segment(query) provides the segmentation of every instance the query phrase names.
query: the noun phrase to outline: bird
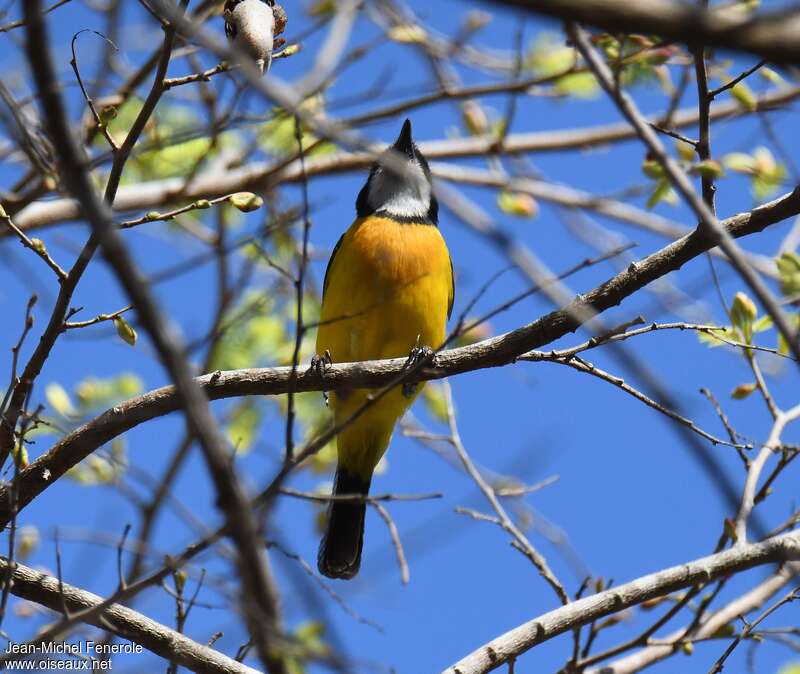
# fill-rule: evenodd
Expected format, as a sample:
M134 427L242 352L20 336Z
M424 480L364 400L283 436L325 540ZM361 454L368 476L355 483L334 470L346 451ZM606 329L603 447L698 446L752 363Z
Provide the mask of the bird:
M225 33L229 41L253 59L262 74L270 70L275 36L282 32L285 21L285 13L280 6L275 4L275 0L226 0L223 12L225 23Z
M356 201L356 219L336 243L325 273L320 319L316 341L316 365L334 362L347 362L408 356L411 361L442 346L454 299L453 267L448 248L438 226L438 204L433 192L431 174L427 161L413 140L411 121L406 119L395 143L374 163ZM403 385L393 388L337 434L337 466L332 494L367 497L375 467L387 449L395 426L423 387ZM350 579L358 573L361 564L366 500L331 500L328 508L326 530L319 547L318 570L329 578ZM369 399L369 389L333 390L328 397L336 426L341 424Z

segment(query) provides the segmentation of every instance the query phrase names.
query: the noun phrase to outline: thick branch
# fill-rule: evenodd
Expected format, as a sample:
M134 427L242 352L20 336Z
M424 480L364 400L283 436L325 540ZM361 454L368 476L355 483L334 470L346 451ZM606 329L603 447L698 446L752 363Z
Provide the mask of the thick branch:
M485 674L533 647L558 635L608 615L613 614L652 598L660 597L678 590L762 565L800 559L800 531L760 543L739 547L648 575L549 612L515 628L484 645L446 670L443 674Z
M168 660L183 666L195 672L210 674L255 674L256 671L208 647L195 642L183 635L129 608L114 603L100 614L89 614L88 622L102 629L111 631L123 638L127 639ZM93 608L103 601L101 597L66 583L60 588L58 579L22 565L15 562L11 590L14 595L47 607L61 613L65 604L69 611L75 613ZM0 557L0 574L5 575L8 570L8 561Z
M800 63L800 43L796 40L800 26L800 10L794 9L762 13L751 17L743 12L705 9L694 4L671 0L648 0L644 2L632 2L626 0L494 0L499 3L523 8L529 11L600 27L615 34L620 32L653 34L682 43L692 42L756 54L769 60L782 63Z
M508 364L525 352L540 348L577 329L575 316L586 315L588 310L602 312L616 305L649 283L677 269L690 260L707 251L711 244L703 235L693 232L636 263L585 295L577 297L568 307L550 313L532 323L515 330L469 346L443 351L437 357L437 367L422 370L416 379L423 380L440 378L468 371ZM19 490L18 502L20 510L69 469L108 441L141 423L177 410L180 404L173 387L164 387L117 405L66 436L19 474L17 479ZM298 372L295 391L333 390L340 387L381 387L402 374L406 359L397 359L333 365L325 371L324 381L314 372ZM248 395L273 395L287 392L291 367L231 371L201 376L197 381L211 400ZM800 187L793 192L749 212L738 214L721 223L734 238L754 233L800 212ZM0 525L8 524L10 517L8 488L0 489Z

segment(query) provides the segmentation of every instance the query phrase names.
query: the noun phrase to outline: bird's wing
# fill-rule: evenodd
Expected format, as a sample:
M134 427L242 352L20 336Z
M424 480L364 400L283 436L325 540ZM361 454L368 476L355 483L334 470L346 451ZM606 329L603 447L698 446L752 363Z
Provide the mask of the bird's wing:
M332 267L334 259L336 255L339 250L345 235L346 234L342 234L334 247L326 268L323 285L323 300L328 284L330 271Z
M450 269L450 279L451 279L449 296L448 301L448 307L447 316L450 320L454 303L455 294L454 273L452 259L449 255Z

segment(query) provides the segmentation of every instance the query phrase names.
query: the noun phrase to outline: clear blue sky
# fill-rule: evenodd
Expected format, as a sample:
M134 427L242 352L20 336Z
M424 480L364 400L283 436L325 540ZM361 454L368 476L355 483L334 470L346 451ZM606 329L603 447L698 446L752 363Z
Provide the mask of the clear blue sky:
M564 532L582 565L594 575L619 582L710 553L727 515L715 486L699 469L670 421L608 385L557 365L524 364L471 373L452 379L462 438L475 460L486 467L534 482L555 474L560 481L525 500L534 513ZM374 492L445 492L443 500L389 505L409 557L411 584L403 588L385 526L371 510L368 516L363 567L357 580L332 585L351 608L383 629L359 623L315 587L294 562L272 554L290 627L325 611L335 629L328 637L358 661L357 671L437 672L494 636L556 606L555 596L500 529L453 513L457 504L487 510L474 485L439 457L409 439L396 436L388 456L390 470L373 481ZM62 527L65 580L106 595L115 589L115 548L85 540L92 533L115 541L126 522L136 522L136 511L110 487L80 487L63 480L24 512L21 523L39 525L43 540L31 563L54 569L53 526ZM722 349L709 350L690 333L647 334L628 346L658 374L693 420L714 434L725 434L699 387L709 387L721 401L738 430L755 438L766 439L770 421L760 398L732 402L729 391L752 378L741 356ZM146 338L132 349L102 327L60 340L37 386L35 400L43 399L43 384L58 382L68 389L89 375L108 377L127 370L139 374L148 390L166 383ZM642 147L633 141L591 151L533 155L530 162L550 179L601 195L648 183L641 174ZM335 103L358 95L380 77L389 77L385 103L429 86L430 72L411 47L392 44L350 67L327 95L332 117L369 109L379 101L343 108ZM41 288L35 335L43 327L55 295L48 275L15 243L4 239L0 247L0 367L8 368L8 350L17 338L28 293ZM568 233L554 209L544 204L536 220L515 219L498 211L491 189L468 189L468 194L558 272L595 253ZM511 132L555 130L619 121L618 113L603 96L593 100L520 98ZM355 197L365 176L362 172L314 180L312 245L325 257L353 217ZM455 317L488 277L508 264L445 211L440 224L451 250L457 277ZM214 297L214 268L208 264L157 288L159 298L190 340L204 333ZM479 35L478 44L510 49L519 16L479 2L411 2L410 6L432 26L446 33L456 32L467 6L492 10L495 20ZM174 415L141 426L126 436L131 463L158 476L184 428L180 416ZM153 273L199 251L185 236L165 235L159 222L125 234L143 270ZM271 532L289 549L313 563L319 537L313 526L314 506L286 501L274 513ZM283 438L283 419L270 417L255 448L239 464L241 474L254 490L270 479ZM85 307L86 317L123 306L125 300L103 265L95 263L83 279L73 304ZM219 523L203 462L196 454L178 481L176 494L208 526ZM61 76L71 83L67 52L72 34L83 27L102 29L95 16L76 0L50 16ZM669 279L716 322L724 322L704 258L697 259ZM204 643L217 629L226 633L216 646L232 655L244 637L222 611L198 606L190 617L187 634ZM137 64L159 39L159 31L134 2L123 2L128 48L119 58ZM766 144L757 118L714 124L714 156ZM411 113L417 140L439 139L461 123L457 106L443 103ZM612 325L643 314L649 322L677 320L651 294L641 293L607 315ZM536 649L518 662L522 671L554 671L570 656L571 640L564 636ZM798 465L782 478L782 487L758 511L770 527L788 517L800 475ZM700 644L690 660L681 655L651 669L660 674L706 671L726 644ZM717 203L723 217L754 205L746 179L732 176L720 182ZM196 537L173 512L163 516L155 541L158 551L175 553ZM85 225L54 228L40 236L65 265L87 234ZM496 332L512 329L551 310L543 298L524 301L491 322ZM535 529L530 536L572 591L580 584L579 572ZM276 62L273 73L289 81L310 68L321 36L314 36L297 57ZM786 149L795 157L800 151L793 107L769 115ZM636 246L632 255L642 257L667 243L640 230L600 220ZM511 271L495 283L479 305L486 311L528 284ZM22 74L21 31L0 40L9 84ZM792 657L788 649L765 643L756 652L756 671L771 674ZM605 263L568 279L572 290L585 292L615 273L615 264ZM157 589L136 602L136 607L169 625L174 608ZM769 381L780 404L796 402L796 372L786 366ZM773 255L790 222L743 242L747 249ZM644 112L663 111L665 97L653 87L632 90ZM739 488L743 475L732 449L719 446L711 450ZM17 640L25 639L43 619L10 617L2 628ZM286 0L290 38L307 24L300 1ZM597 648L613 644L647 624L640 619L602 635ZM374 125L365 131L375 140L393 140L402 118ZM80 43L81 67L94 72L99 46L88 38ZM722 599L757 583L769 570L761 568L730 584ZM729 299L743 285L720 263L724 294ZM541 29L559 30L557 24L529 19L523 26L526 42ZM608 352L591 354L597 365L629 377ZM149 659L121 660L117 671L152 671ZM356 25L355 43L366 43L378 32L364 19ZM691 225L687 209L661 204L656 211ZM798 624L798 608L787 607L770 624ZM730 671L744 671L747 647L740 647L729 662ZM0 184L7 189L18 169L2 164ZM293 486L315 489L321 477L302 475ZM200 596L215 607L224 600L211 588ZM487 81L487 77L463 69L465 84ZM749 58L736 58L730 69L733 74L753 64ZM231 568L217 562L208 571L226 578ZM247 104L251 112L264 113L266 105L254 97ZM486 103L502 113L507 99L497 96ZM49 437L31 447L32 458L47 448ZM75 112L82 104L71 86L68 93ZM785 441L800 442L798 429L788 429ZM285 189L286 201L300 198L294 187ZM420 404L414 412L436 428ZM762 78L752 78L755 90L768 86ZM221 34L221 18L211 23ZM258 225L255 214L244 225ZM574 335L559 344L576 344Z

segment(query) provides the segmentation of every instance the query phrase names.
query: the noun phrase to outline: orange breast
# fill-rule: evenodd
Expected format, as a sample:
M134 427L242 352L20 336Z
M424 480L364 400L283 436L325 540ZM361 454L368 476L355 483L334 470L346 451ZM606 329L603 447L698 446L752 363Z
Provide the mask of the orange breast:
M420 343L436 348L444 339L448 307L452 291L450 260L444 240L437 227L428 225L399 223L388 218L368 217L355 221L344 237L337 253L331 264L322 310L322 324L318 334L317 349L320 353L329 348L335 362L406 356L419 337Z

